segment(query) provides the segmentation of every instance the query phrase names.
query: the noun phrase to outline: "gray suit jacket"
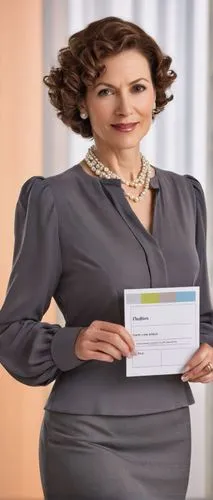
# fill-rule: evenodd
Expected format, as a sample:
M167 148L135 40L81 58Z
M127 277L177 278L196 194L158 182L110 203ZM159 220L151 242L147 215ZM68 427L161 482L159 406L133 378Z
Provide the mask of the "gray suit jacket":
M76 358L74 351L74 343L81 328L96 319L124 324L123 295L124 288L169 287L199 285L201 290L200 320L201 341L213 345L213 322L206 263L205 235L206 221L205 202L201 186L196 179L157 169L150 186L157 191L152 234L147 232L130 207L124 195L119 180L102 180L90 176L83 171L79 164L61 174L49 178L35 177L26 182L21 191L16 210L14 260L6 298L0 313L0 361L13 377L28 385L45 385L56 379L53 389L46 405L49 410L84 414L133 415L163 411L185 406L194 401L188 384L182 382L179 375L125 378L125 359L111 363L92 361L83 362ZM53 295L66 321L65 327L40 322L49 305Z

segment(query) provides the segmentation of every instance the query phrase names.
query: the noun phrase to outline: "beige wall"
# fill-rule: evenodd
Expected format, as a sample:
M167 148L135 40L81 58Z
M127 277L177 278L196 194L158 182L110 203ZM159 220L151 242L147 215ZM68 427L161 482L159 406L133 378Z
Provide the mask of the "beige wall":
M3 300L11 264L13 244L13 225L15 204L21 186L26 179L42 172L42 16L42 0L0 0L0 156L1 187L0 206L0 239L1 243L0 274L0 304ZM13 380L4 369L0 368L0 500L15 499L42 499L42 495L39 477L37 452L39 428L48 389L40 388L29 388ZM47 319L55 321L53 308L47 314Z

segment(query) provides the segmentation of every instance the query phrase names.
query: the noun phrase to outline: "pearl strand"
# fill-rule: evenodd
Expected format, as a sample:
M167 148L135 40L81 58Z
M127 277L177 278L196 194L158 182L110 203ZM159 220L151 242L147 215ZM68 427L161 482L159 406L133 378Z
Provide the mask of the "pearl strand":
M85 158L85 162L91 170L95 175L101 178L112 179L118 179L124 184L129 187L137 188L143 185L144 187L140 194L137 196L131 194L124 191L126 197L128 197L131 201L136 202L140 201L147 192L149 188L151 175L151 166L147 159L141 154L141 168L136 178L132 181L127 181L120 177L107 167L99 160L95 154L95 149L93 145L88 151Z

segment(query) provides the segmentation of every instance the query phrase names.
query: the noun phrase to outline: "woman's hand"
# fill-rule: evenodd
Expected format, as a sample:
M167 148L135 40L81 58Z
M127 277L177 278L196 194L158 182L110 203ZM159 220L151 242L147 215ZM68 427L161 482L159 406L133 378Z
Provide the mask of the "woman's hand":
M181 378L185 382L187 381L192 382L198 382L207 383L213 381L213 347L205 343L199 347L199 348L186 365L184 373Z
M126 356L134 354L134 342L131 336L123 326L105 321L93 321L90 326L82 329L77 338L75 344L75 355L82 360L97 360L101 361L112 362L115 360L121 360L122 356Z

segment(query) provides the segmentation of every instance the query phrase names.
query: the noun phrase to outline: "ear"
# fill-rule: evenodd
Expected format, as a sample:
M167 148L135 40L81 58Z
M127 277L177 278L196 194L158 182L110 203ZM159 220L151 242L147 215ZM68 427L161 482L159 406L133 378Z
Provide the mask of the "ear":
M153 109L157 108L156 107L156 92L154 89L153 100Z
M156 92L154 92L153 100L152 115L152 119L154 119L156 112L155 114L156 110Z

